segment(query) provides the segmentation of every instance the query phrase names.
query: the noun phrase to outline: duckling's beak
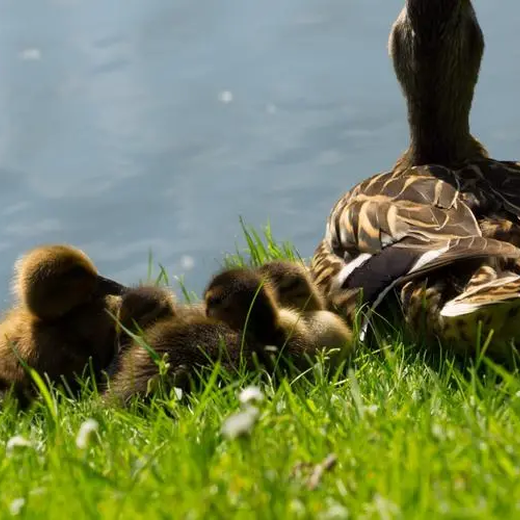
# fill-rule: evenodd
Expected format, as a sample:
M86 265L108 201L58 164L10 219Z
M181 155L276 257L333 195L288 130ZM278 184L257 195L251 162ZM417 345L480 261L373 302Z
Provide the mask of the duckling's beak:
M125 293L129 288L111 279L103 277L98 275L98 283L97 287L96 292L99 296L106 295L121 295Z

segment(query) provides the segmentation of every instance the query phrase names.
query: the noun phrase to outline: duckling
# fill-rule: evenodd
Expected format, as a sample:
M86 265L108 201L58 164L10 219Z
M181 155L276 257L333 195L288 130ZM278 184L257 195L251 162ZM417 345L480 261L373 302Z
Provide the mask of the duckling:
M378 174L358 184L338 201L329 215L324 239L317 247L311 265L314 280L326 296L329 306L340 311L349 324L354 321L358 304L364 304L368 310L363 326L365 332L374 309L396 291L409 331L420 331L421 338L470 352L475 350L477 322L496 324L494 341L497 354L508 349L511 340L520 339L520 328L505 325L513 300L520 297L516 281L520 276L520 163L490 159L485 148L470 132L469 117L484 49L484 37L470 0L407 0L392 28L389 40L389 49L395 72L407 102L410 144L391 171ZM495 285L481 286L477 303L466 287L474 289L483 268L493 270L503 292L508 294L507 304L497 296ZM464 304L466 297L473 301L470 306Z
M177 308L175 296L172 292L166 289L152 285L142 285L135 287L127 288L122 296L116 317L117 343L117 353L105 371L106 378L103 382L104 388L109 380L120 368L123 353L131 346L134 336L159 321L177 317Z
M136 287L127 289L122 296L118 318L121 328L125 328L133 332L137 332L136 327L142 329L158 321L176 316L178 306L174 294L165 288L149 285L143 285Z
M170 289L153 285L141 285L136 287L127 288L122 296L118 319L121 329L125 328L135 334L139 329L143 330L154 323L165 319L174 318L187 320L205 316L205 307L201 302L195 303L179 304L174 294Z
M91 358L95 376L111 362L115 347L115 327L110 312L117 313L121 295L125 287L114 281L100 276L91 260L83 251L69 245L49 245L35 248L23 256L15 265L15 274L13 280L13 291L17 300L15 307L8 311L0 325L0 385L5 391L13 385L25 393L32 387L31 378L24 367L24 363L41 375L46 374L52 382L58 382L63 375L70 387L75 387L73 377L83 373Z
M201 305L187 306L173 304L171 297L164 289L155 288L146 290L139 288L123 297L121 304L121 316L132 316L132 322L137 324L143 332L142 340L155 354L160 360L166 358L168 369L163 382L167 390L177 386L185 391L189 391L199 372L212 367L218 361L226 371L232 372L244 366L251 371L258 366L254 353L258 347L252 348L251 342L244 342L241 334L233 330L224 323L208 317L203 313ZM104 400L126 404L132 396L147 398L156 391L160 377L160 367L148 349L143 346L142 342L132 339L119 355L103 395Z
M274 291L275 296L280 306L298 311L307 328L317 344L341 349L345 354L349 353L348 347L353 345L353 336L351 331L338 315L326 310L326 301L312 280L307 268L302 263L279 260L265 263L257 270L266 277ZM349 348L351 354L353 349Z
M345 340L339 344L338 333L334 336L330 331L338 329L343 333L334 320L331 325L323 318L310 320L307 326L295 311L278 308L273 291L269 285L264 285L260 274L248 269L232 269L219 274L212 279L205 292L203 305L188 307L167 304L164 315L161 310L163 302L171 300L161 294L162 289L155 289L146 294L147 303L139 304L140 289L125 294L122 299L120 316L131 315L133 321L144 329L143 340L159 358L167 357L168 373L164 382L167 388L176 386L188 391L198 371L210 367L218 360L227 371L235 371L242 365L248 370L257 369L259 361L270 370L273 365L269 355L273 346L281 350L286 349L296 365L300 367L307 366L304 355L312 356L322 347L329 345L326 340L332 337L341 348L345 350ZM159 366L146 348L133 339L129 346L121 352L104 395L104 399L115 399L125 403L134 395L145 397L155 390L160 374ZM149 326L139 315L160 317ZM323 342L319 345L313 336L316 332ZM202 307L206 309L206 315L201 314ZM146 312L140 313L139 308L144 308ZM342 340L350 338L342 336Z
M341 360L352 350L351 333L338 316L323 310L300 313L293 309L280 307L277 296L283 301L290 303L292 299L298 305L304 305L309 299L303 292L314 292L313 287L307 284L307 279L304 271L298 274L298 268L288 264L285 269L302 287L301 292L292 282L285 286L279 283L283 278L283 267L281 263L275 263L271 266L265 266L261 271L267 274L268 281L260 272L245 268L228 269L218 274L212 279L205 292L205 300L207 315L228 324L232 329L244 332L246 338L253 338L253 344L266 346L257 353L260 359L269 367L268 351L264 348L272 345L285 354L299 369L307 366L308 358L312 358L323 348L334 348L340 350L334 357L335 362ZM278 283L274 289L275 284L269 280L270 272ZM315 300L319 302L317 291Z
M195 317L205 317L205 309L201 303L178 304L174 294L171 290L153 285L141 285L136 287L127 288L122 296L120 308L117 318L118 340L118 355L114 357L113 361L107 371L108 375L113 374L119 365L120 354L131 344L132 335L136 334L155 323L164 319L173 318L189 319Z
M276 260L265 263L257 269L259 273L266 276L271 284L276 298L281 307L294 308L304 311L318 311L326 309L326 304L324 296L320 292L318 288L314 283L308 270L302 263L281 260Z

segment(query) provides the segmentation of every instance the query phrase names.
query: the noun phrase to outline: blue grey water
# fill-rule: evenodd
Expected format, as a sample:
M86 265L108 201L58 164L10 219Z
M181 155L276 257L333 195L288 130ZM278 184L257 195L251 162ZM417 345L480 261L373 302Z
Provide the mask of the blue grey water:
M327 213L339 195L361 179L391 166L408 141L404 105L386 50L388 31L404 0L0 0L0 253L0 286L4 306L9 299L8 282L14 260L25 250L39 243L70 242L86 250L104 274L129 284L146 277L149 251L174 275L184 275L188 286L199 292L225 252L243 244L238 216L259 227L270 221L276 238L293 241L303 256L309 256L323 234ZM475 4L486 36L487 47L472 116L473 129L497 158L520 158L520 5L518 0L476 0Z

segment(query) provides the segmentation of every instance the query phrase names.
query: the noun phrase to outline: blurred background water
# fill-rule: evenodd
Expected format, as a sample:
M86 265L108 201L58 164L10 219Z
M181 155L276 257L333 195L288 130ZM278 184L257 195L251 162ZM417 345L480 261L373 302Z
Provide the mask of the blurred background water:
M239 215L256 227L271 222L275 238L292 241L303 256L309 256L322 236L328 211L338 197L360 179L391 166L408 142L404 104L385 49L390 27L404 0L49 0L0 0L0 283L3 305L9 300L8 283L14 260L25 250L43 242L70 242L86 250L104 274L129 284L146 277L149 251L173 274L184 275L188 287L199 292L225 252L244 244L239 225ZM473 129L497 158L520 158L520 41L518 0L474 1L486 37L487 47L472 116Z

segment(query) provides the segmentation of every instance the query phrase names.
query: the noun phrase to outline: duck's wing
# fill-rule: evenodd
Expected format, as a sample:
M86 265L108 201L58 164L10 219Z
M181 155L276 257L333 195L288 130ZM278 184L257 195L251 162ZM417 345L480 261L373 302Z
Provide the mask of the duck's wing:
M458 261L494 257L513 259L520 258L520 249L508 243L493 239L489 239L478 236L472 236L425 243L412 239L404 239L400 242L385 248L376 254L372 255L345 278L339 273L331 288L331 298L336 293L357 288L362 288L364 301L376 306L391 289L398 284L403 284L407 281Z
M431 165L411 168L404 172L391 172L378 175L361 183L339 200L328 219L326 237L317 249L311 265L316 281L328 296L334 295L337 301L352 302L351 294L362 288L364 301L372 303L380 299L396 284L459 260L482 257L497 256L508 258L520 258L520 250L509 243L483 237L475 215L460 197L458 178L452 171L443 167Z
M406 173L394 172L378 175L360 184L353 190L340 199L332 211L328 221L326 239L335 253L354 252L374 254L386 247L400 241L404 238L414 238L420 241L427 242L455 238L481 235L477 221L471 210L460 198L458 180L451 170L438 166L411 167Z

